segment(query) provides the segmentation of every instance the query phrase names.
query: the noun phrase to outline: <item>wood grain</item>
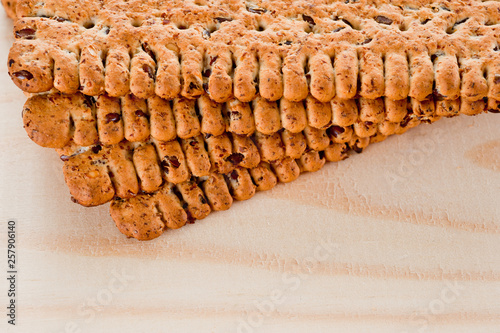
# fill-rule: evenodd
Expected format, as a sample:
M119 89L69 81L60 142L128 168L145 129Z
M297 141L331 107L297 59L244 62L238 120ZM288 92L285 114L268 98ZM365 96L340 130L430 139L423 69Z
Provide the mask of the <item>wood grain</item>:
M260 193L247 202L236 203L229 211L211 214L208 218L147 243L127 239L118 232L108 214L108 206L89 209L71 203L62 175L62 164L54 152L37 146L28 139L23 129L20 114L25 97L11 82L4 66L0 66L0 103L3 114L0 118L0 189L1 253L5 253L7 219L17 219L19 237L18 326L9 328L3 315L0 325L1 332L411 332L500 332L500 116L491 114L443 120L369 147L364 153L337 164L330 164L316 174L306 174L293 183L279 186L267 193ZM6 64L12 24L3 16L0 20L0 64ZM0 279L2 306L6 303L6 280ZM1 266L6 268L6 256L2 255Z

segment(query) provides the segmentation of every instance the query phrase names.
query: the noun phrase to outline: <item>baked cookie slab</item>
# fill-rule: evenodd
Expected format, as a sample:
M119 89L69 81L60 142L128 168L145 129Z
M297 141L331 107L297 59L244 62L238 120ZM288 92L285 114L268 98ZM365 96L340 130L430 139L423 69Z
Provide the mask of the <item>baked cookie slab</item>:
M353 125L345 128L335 125L321 132L306 130L298 135L282 130L272 135L267 135L256 132L251 137L240 136L226 132L217 136L203 134L193 138L168 141L160 141L153 138L146 142L135 142L123 141L115 145L105 146L98 144L85 147L77 145L72 141L58 151L64 163L64 175L74 201L86 206L95 206L111 201L111 214L121 232L128 236L143 240L156 238L168 229L175 229L199 219L205 218L210 212L229 209L233 201L250 199L257 192L271 189L279 182L285 183L295 180L302 172L313 172L322 168L327 161L337 162L347 158L350 151L359 153L371 143L383 141L391 134L402 133L423 122L409 113L398 123L379 125L373 133L364 137L357 136Z
M461 114L474 115L487 111L499 112L500 102L492 98L484 98L476 101L460 98L449 100L438 98L433 96L423 101L411 98L396 101L388 98L369 99L361 97L357 99L344 99L334 98L330 102L324 103L309 95L304 102L293 102L283 98L275 103L258 96L251 103L243 103L236 99L223 103L216 103L205 94L196 99L176 98L169 101L156 96L146 99L142 99L130 94L120 98L103 95L95 98L79 94L68 95L55 93L31 96L25 104L23 112L23 120L28 136L35 142L44 147L61 148L72 142L77 145L88 146L99 144L106 146L118 144L124 140L135 143L155 141L187 140L199 137L219 136L225 134L235 137L251 137L257 142L263 138L278 136L288 133L292 136L301 136L307 139L312 149L317 149L315 137L334 128L351 133L362 138L369 137L378 132L384 135L394 134L398 126L413 119L423 122L432 122L444 116L449 117Z
M388 98L394 100L412 99L423 101L432 97L452 101L460 98L475 102L487 97L500 101L500 2L474 0L452 1L401 0L385 1L328 1L320 0L298 1L220 1L214 0L192 1L116 1L78 0L73 2L21 0L17 4L16 40L9 55L9 72L15 84L26 92L37 93L55 90L68 94L79 92L94 96L105 94L115 97L131 94L144 99L158 96L165 99L182 98L195 99L206 93L215 101L221 103L234 99L247 104L259 96L269 101L286 100L298 102L312 96L320 102L329 102L333 99L351 99L358 96L368 99Z
M295 142L301 147L288 152L281 142L269 141L260 146L241 138L231 138L225 135L204 139L208 148L204 148L203 139L198 138L183 142L173 141L132 144L127 142L108 147L97 146L83 147L72 145L58 150L64 163L63 171L74 202L87 206L95 206L111 201L111 215L120 231L129 237L134 237L140 240L148 240L158 237L167 229L176 229L194 221L204 219L210 212L229 209L234 201L249 200L256 192L272 189L278 182L287 183L293 181L303 172L313 172L322 168L326 161L339 161L347 158L350 149L360 152L370 143L370 138L345 138L336 143L329 139L321 151L310 149L305 140ZM375 135L373 141L384 140L383 136ZM243 145L238 145L238 140L242 140ZM275 159L269 161L266 155Z

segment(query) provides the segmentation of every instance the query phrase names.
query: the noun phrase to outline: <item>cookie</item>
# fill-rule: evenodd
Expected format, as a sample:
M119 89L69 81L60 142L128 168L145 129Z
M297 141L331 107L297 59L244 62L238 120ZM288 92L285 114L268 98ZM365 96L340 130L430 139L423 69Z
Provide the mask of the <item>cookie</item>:
M199 139L182 145L176 141L151 144L134 144L126 142L110 147L95 146L85 148L72 145L59 150L64 164L64 174L74 202L87 206L95 206L111 201L111 215L120 231L129 237L145 240L156 238L168 228L177 229L184 225L206 217L210 212L229 209L234 201L248 200L257 192L271 189L279 182L287 183L293 181L303 172L313 172L322 168L326 161L339 161L347 158L350 145L359 152L370 143L370 138L351 138L349 143L331 143L320 152L307 148L304 141L302 152L292 157L286 155L280 156L276 160L264 161L255 150L251 164L245 161L246 149L239 149L242 153L235 153L231 146L223 145L232 142L226 137L212 137L215 141L207 146L214 151L209 155L202 147ZM211 168L203 169L198 167L206 160Z
M271 102L284 99L293 102L300 102L311 96L323 103L360 97L371 99L387 98L396 101L408 98L424 101L432 97L452 101L459 98L474 102L487 98L500 100L500 56L498 41L500 14L500 3L496 1L444 1L440 4L430 1L356 1L326 2L321 0L305 1L207 1L102 1L80 0L76 6L72 2L21 0L18 6L20 19L15 24L16 39L9 56L9 73L16 85L27 92L38 93L55 89L67 94L81 92L94 97L105 93L114 98L132 94L145 100L155 96L169 100L176 98L196 99L205 94L220 104L234 99L247 104L259 96ZM318 126L327 120L318 118Z
M212 211L228 209L234 200L248 200L257 192L271 189L279 182L285 183L295 180L302 172L313 172L322 168L327 161L338 161L346 159L350 150L360 153L371 143L379 142L394 134L400 134L422 123L435 121L443 117L455 116L465 108L467 114L485 110L488 106L482 100L465 106L457 102L450 103L440 100L431 103L412 100L406 103L364 99L351 100L342 107L354 110L357 117L342 126L338 122L322 130L307 125L301 132L292 132L284 128L268 134L257 131L248 136L224 131L217 135L201 132L193 137L161 140L152 135L138 141L121 140L117 143L104 145L97 134L103 121L107 123L106 131L123 133L125 128L113 126L123 117L112 106L119 106L106 97L107 104L100 106L108 111L93 111L97 103L81 95L55 95L33 96L25 108L24 119L29 134L37 142L58 147L54 142L67 144L57 149L64 163L64 176L74 201L85 206L96 206L111 201L111 214L121 232L128 236L143 240L153 239L169 228L177 228L205 217ZM140 120L150 113L145 107L149 101L130 98L128 107ZM75 120L60 119L50 113L62 104L71 118L76 113ZM125 126L135 126L140 134L146 127L143 123L125 122ZM91 145L83 146L76 141L93 136L84 133L94 133ZM39 131L46 125L46 121L54 121L52 132ZM158 105L168 102L159 98L153 98ZM57 137L61 132L63 140L43 141ZM89 117L102 112L102 117ZM172 113L168 119L177 119ZM212 106L217 104L207 99Z
M335 98L328 103L320 102L311 95L306 98L305 103L292 102L283 98L277 102L271 102L259 96L250 103L243 103L235 99L225 103L216 103L205 94L195 100L176 98L170 101L154 96L148 99L141 99L129 94L120 98L101 95L96 99L80 94L68 95L56 93L31 96L24 106L23 115L24 125L29 137L42 147L61 148L72 142L80 146L103 145L115 145L125 140L131 142L146 142L152 139L157 141L186 140L197 137L219 136L225 133L238 137L253 136L256 142L273 140L274 137L283 137L283 132L303 136L308 140L311 148L316 150L325 144L315 137L321 136L333 127L351 128L358 137L371 137L380 129L384 135L392 134L389 130L393 124L402 123L406 117L413 117L425 122L434 121L444 116L448 117L460 114L474 115L485 111L498 112L500 103L493 99L483 99L476 101L460 98L453 100L431 97L423 101L411 98L396 101L388 98L367 99L363 98L346 100Z
M325 158L330 161L340 160L350 147L359 153L373 137L383 138L396 133L400 134L422 122L413 112L405 112L403 117L392 117L400 122L384 121L377 125L367 122L360 124L356 123L346 127L335 125L322 129L307 127L301 132L296 133L283 129L271 134L256 132L249 136L225 132L219 135L203 134L184 139L179 138L169 141L164 141L151 137L147 141L133 142L124 140L116 144L108 145L97 144L85 147L77 144L71 137L68 145L58 149L61 159L65 161L64 172L66 181L75 200L83 205L92 206L105 203L115 196L122 198L131 198L142 192L151 193L157 192L164 183L180 184L195 178L199 179L215 173L229 175L236 169L252 170L263 163L271 165L280 181L285 182L295 179L298 175L286 171L292 160L300 163L293 169L301 168L306 171L316 171L315 163ZM26 120L28 110L24 112Z

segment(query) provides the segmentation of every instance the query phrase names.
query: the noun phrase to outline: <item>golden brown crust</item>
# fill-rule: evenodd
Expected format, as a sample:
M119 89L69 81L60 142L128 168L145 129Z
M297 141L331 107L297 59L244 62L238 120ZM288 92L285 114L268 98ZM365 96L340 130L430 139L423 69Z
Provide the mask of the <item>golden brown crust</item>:
M2 3L5 10L7 14L11 19L15 19L16 17L16 10L17 0L2 0Z
M74 201L92 207L112 200L111 214L121 233L142 240L155 239L167 229L175 229L204 218L212 211L228 209L234 200L247 200L257 193L296 179L301 173L318 171L328 162L346 159L349 151L361 152L371 143L379 142L394 134L400 134L417 125L460 114L474 115L486 111L497 112L500 108L500 71L498 46L500 5L487 0L443 1L438 7L426 0L369 0L333 2L320 0L304 1L207 1L206 7L178 0L166 2L146 1L77 0L71 6L61 1L20 0L15 31L17 40L9 55L9 73L16 84L27 92L48 94L32 96L25 105L23 117L28 135L41 146L57 148L64 162L64 175Z
M420 101L416 99L404 99L396 101L388 98L369 99L362 97L358 99L343 100L336 97L330 103L322 103L310 95L304 103L281 99L278 104L258 97L251 103L243 103L233 99L223 105L212 101L205 95L196 100L192 100L181 98L168 101L156 96L146 100L130 95L120 98L114 98L103 94L96 99L79 94L67 95L57 93L30 97L25 105L24 121L27 134L38 144L45 147L62 148L72 139L77 145L88 146L99 142L104 145L114 145L125 139L131 142L146 142L152 138L159 141L169 141L179 138L186 140L200 136L218 136L227 132L239 137L256 135L273 137L279 131L283 129L292 134L303 133L317 133L317 130L325 130L332 126L349 127L353 125L357 135L363 137L372 136L378 125L386 121L395 123L402 122L409 112L408 101L414 115L423 121L430 121L436 116L452 116L462 113L472 115L497 108L498 102L494 99L473 101L466 99L451 100L435 97ZM314 144L310 148L318 150Z
M66 182L71 192L75 195L74 200L80 204L86 206L95 206L109 201L114 197L115 191L107 167L90 161L85 161L75 159L67 161L65 164L63 170Z
M63 147L69 143L71 139L78 144L82 146L89 146L98 143L99 139L97 131L97 125L91 104L82 95L64 95L56 94L54 95L45 95L35 96L29 99L26 103L23 110L23 120L26 132L31 139L38 144L44 147L59 148Z
M335 98L351 99L358 95L368 99L386 98L400 100L411 97L422 102L432 94L451 101L460 97L474 102L486 97L500 100L500 76L498 44L500 3L495 1L464 0L460 1L442 1L439 5L427 0L370 0L327 2L320 0L304 1L208 1L202 6L182 1L117 1L77 0L76 5L54 0L40 2L33 0L20 0L15 30L16 40L9 57L9 73L16 84L27 92L46 92L54 87L63 93L74 93L78 88L86 95L98 95L105 92L111 96L122 96L131 93L143 99L157 95L168 100L178 97L197 98L206 93L215 101L221 103L236 99L243 103L252 102L258 94L271 102L283 98L291 102L299 102L310 96L325 104Z

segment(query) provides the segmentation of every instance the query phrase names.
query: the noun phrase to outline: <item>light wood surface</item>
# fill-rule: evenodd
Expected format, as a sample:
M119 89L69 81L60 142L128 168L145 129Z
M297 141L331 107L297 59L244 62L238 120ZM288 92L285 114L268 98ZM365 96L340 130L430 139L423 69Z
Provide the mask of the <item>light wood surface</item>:
M212 214L206 219L176 231L170 231L154 241L143 243L127 239L118 232L108 214L108 206L87 209L72 203L61 172L62 163L53 151L39 147L30 141L22 128L21 109L26 97L11 83L6 70L8 48L12 42L11 23L4 16L0 20L0 106L2 114L0 118L0 267L6 272L7 219L17 220L19 270L17 327L8 326L4 310L0 311L0 332L500 332L500 116L491 114L442 120L431 126L426 125L369 147L364 153L337 164L329 164L317 173L304 175L293 183L279 186L246 202L236 203L229 211ZM0 286L1 308L5 309L7 284L2 276Z

